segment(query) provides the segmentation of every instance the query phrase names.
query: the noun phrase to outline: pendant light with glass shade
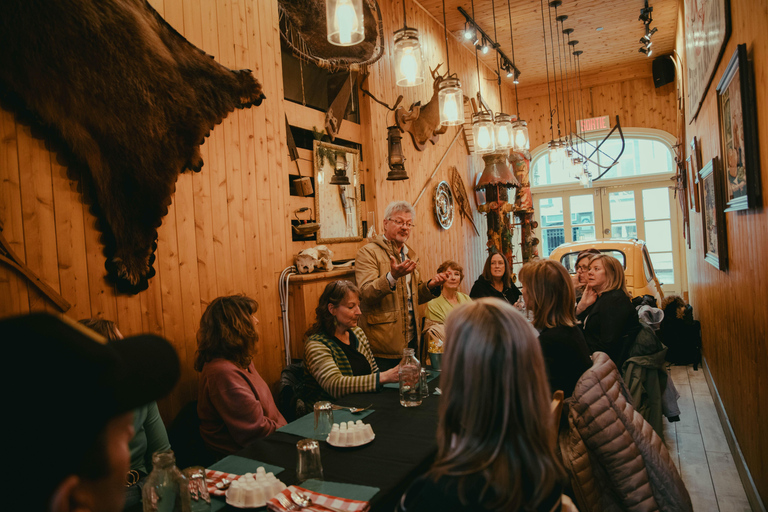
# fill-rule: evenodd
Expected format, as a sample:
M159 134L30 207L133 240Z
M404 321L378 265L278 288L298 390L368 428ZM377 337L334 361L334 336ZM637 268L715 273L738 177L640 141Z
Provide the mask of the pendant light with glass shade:
M450 74L450 62L446 19L445 0L442 0L443 20L446 52L447 68L447 75L440 83L438 87L438 102L439 106L440 122L442 126L460 125L464 123L464 115L463 94L460 81L457 76Z
M476 154L482 155L494 153L496 149L495 142L495 134L493 113L485 109L485 104L482 100L482 92L479 69L478 49L476 45L474 48L476 64L476 72L478 92L478 97L480 105L480 110L472 114L472 131ZM474 19L474 1L472 0L472 16Z
M405 0L403 0L403 9L404 23L403 28L394 32L394 51L395 71L396 85L403 87L410 87L423 84L425 80L424 73L425 68L418 30L407 26Z
M511 116L503 112L501 80L500 57L498 51L496 53L496 70L499 100L499 112L496 113L494 120L494 139L496 151L501 151L505 152L512 148L513 144L512 127ZM492 9L494 36L494 46L498 49L495 13L495 1L492 0Z
M519 80L520 72L516 66L515 61L513 32L511 14L510 0L507 0L511 42L512 60L511 66L513 82L515 93L516 110L517 112L516 120L511 124L512 132L512 147L514 151L519 152L530 151L530 140L527 126L527 122L521 119L519 111L519 105L517 87Z
M361 43L364 39L364 23L363 0L326 0L327 40L332 44L338 46L352 46Z

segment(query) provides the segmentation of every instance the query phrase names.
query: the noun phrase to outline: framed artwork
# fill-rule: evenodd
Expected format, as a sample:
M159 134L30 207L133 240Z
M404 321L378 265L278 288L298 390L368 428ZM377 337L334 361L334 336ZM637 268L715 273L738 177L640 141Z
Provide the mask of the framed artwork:
M358 150L315 140L314 144L315 164L315 211L320 227L317 233L317 243L355 242L363 239L361 217L359 171L360 156ZM350 184L342 185L333 184L331 180L336 174L345 174Z
M688 89L689 123L693 121L697 116L720 59L723 53L731 32L730 13L730 0L684 0L685 8L685 38L688 73L687 85Z
M722 159L724 170L723 174L726 211L736 211L760 207L762 201L757 134L755 90L752 81L751 70L747 57L746 45L740 43L734 53L717 87L717 95Z
M719 161L716 157L706 164L700 172L700 179L702 219L705 260L717 268L723 271L727 270L727 234L725 224L725 217L723 208L722 185Z

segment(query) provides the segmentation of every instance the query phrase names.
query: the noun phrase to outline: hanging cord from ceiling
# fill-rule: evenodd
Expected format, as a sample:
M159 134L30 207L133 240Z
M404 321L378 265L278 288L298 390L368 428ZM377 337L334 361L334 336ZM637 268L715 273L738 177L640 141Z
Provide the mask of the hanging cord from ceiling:
M518 82L517 73L518 73L515 60L514 45L514 41L512 25L511 11L510 0L507 0L509 21L511 42L512 62L513 81L515 96L516 116L516 120L520 120L519 108L518 93Z
M557 6L555 6L556 24L556 29L559 22L561 28L558 32L558 57L561 73L561 86L563 97L565 133L565 137L568 144L573 145L572 134L571 95L567 61L565 64L565 70L563 74L563 63L567 54L564 32L564 21L569 17L566 15L558 15Z
M555 96L555 110L557 114L557 123L558 141L561 141L562 137L561 133L560 112L558 95L557 82L558 83L555 59L554 36L552 26L552 16L551 12L552 4L561 0L554 0L548 3L548 14L550 33L550 39L552 55L553 71L553 77Z
M554 140L553 117L554 113L552 109L551 95L549 74L548 65L548 59L549 57L547 49L546 34L545 22L544 13L543 0L540 0L541 7L542 23L543 36L545 55L545 66L547 77L548 98L549 112L550 123L551 141L555 141Z

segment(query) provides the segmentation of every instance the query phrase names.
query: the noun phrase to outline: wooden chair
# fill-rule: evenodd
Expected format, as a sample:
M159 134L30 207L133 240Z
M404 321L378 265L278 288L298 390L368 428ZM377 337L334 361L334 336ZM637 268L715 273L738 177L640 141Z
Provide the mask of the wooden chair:
M553 393L553 397L551 405L551 410L555 427L554 432L554 438L555 444L557 443L560 421L561 416L563 407L564 396L564 392L561 390L557 390Z

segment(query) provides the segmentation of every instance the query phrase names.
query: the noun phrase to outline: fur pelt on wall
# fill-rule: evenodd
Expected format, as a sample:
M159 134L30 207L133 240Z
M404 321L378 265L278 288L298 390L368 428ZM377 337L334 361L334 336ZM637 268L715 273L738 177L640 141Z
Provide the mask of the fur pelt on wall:
M260 104L264 96L260 85L248 70L233 71L222 66L182 37L144 0L3 0L0 4L0 96L4 106L16 112L20 121L33 125L65 162L98 220L106 259L107 275L122 292L135 293L147 287L147 280L154 275L153 265L158 227L166 214L179 172L186 170L200 171L203 165L199 148L212 128L233 110Z

